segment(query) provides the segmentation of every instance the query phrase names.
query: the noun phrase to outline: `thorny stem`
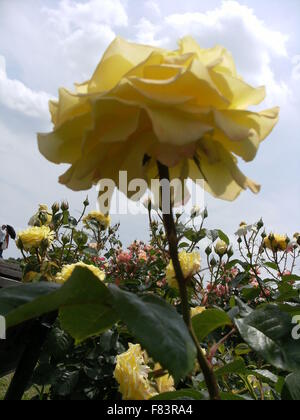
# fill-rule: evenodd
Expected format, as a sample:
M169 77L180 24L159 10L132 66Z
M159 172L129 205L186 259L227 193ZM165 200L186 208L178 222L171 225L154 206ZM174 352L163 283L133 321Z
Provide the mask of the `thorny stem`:
M200 345L193 329L191 319L186 280L183 274L179 259L178 250L178 240L172 207L172 202L168 213L163 213L163 220L168 240L169 246L170 258L171 258L178 283L181 300L183 318L186 325L195 344L197 351L198 362L203 373L211 400L220 400L219 388L212 368L208 362ZM166 180L170 181L169 170L167 167L159 162L157 162L158 166L160 180L166 179ZM171 202L171 195L169 190L169 196Z
M258 283L262 293L267 302L270 302L270 300L265 291L265 289L263 283L261 279L257 273L257 268L254 264L253 266L253 257L251 251L250 246L248 243L246 235L244 235L244 240L246 247L247 248L250 260L250 265L254 275Z

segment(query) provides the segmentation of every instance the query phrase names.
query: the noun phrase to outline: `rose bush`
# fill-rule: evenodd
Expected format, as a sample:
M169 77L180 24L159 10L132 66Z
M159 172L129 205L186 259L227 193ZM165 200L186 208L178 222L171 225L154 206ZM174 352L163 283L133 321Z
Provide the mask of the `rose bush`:
M203 399L207 398L205 383L194 353L188 373L174 379L161 359L166 350L161 344L166 339L171 340L169 351L175 346L177 358L181 351L176 347L177 333L173 342L166 328L175 328L179 321L178 317L165 328L165 313L159 311L159 318L152 319L155 313L153 296L173 307L180 316L182 304L176 281L168 281L172 268L168 246L161 225L161 214L150 210L150 242L146 243L136 241L125 250L118 239L118 225L107 229L98 224L88 228L84 221L85 205L81 218L75 221L70 214L70 210L54 211L49 225L56 236L50 248L45 253L43 248L24 254L23 266L24 282L50 285L59 279L61 291L67 286L73 300L71 305L60 297L57 306L60 316L49 333L31 381L39 392L37 397L43 399L136 399L163 398L164 392L170 398L177 395ZM183 214L176 216L176 230L179 236L180 260L186 278L192 322L203 352L217 379L222 399L284 399L295 398L289 384L290 376L294 377L300 364L297 354L300 343L292 338L292 317L300 313L299 287L300 281L298 261L300 248L297 233L289 241L285 249L268 249L265 239L282 236L267 233L261 220L254 224L242 223L236 234L236 242L231 243L227 235L220 229L207 229L205 225L208 212L191 213L190 220ZM97 321L91 304L95 299L96 313L100 315L103 302L95 296L103 293L101 284L108 285L107 309L117 297L113 311L124 307L126 315L117 322L113 316L103 331L103 321ZM47 313L46 300L40 308L39 300L22 286L25 299L33 302L8 312L8 322L14 317L14 323L20 322L31 305L30 314ZM0 291L0 310L7 301ZM137 317L135 310L143 304L143 310ZM124 295L118 297L114 284ZM83 270L78 278L78 266ZM274 350L269 351L270 339ZM152 341L158 352L153 351ZM76 242L71 241L72 232ZM71 309L76 301L76 310ZM80 295L75 299L77 289ZM96 242L96 247L88 246Z

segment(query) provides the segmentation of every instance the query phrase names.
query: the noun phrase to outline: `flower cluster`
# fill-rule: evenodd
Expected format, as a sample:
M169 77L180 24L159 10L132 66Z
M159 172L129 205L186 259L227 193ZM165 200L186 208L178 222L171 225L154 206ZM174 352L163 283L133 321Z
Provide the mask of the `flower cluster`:
M161 250L139 241L135 241L125 250L121 248L115 251L114 257L111 259L107 269L108 276L117 284L123 286L131 284L131 288L137 286L138 288L147 289L159 287L164 284L164 273L163 269L166 267L165 257Z

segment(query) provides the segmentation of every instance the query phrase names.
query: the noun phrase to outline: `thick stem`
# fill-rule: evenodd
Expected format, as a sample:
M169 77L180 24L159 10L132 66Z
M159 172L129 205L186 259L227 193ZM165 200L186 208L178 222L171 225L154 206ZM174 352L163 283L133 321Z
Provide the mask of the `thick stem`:
M32 376L34 370L39 359L42 347L46 339L49 329L42 325L38 320L33 321L33 326L30 333L30 341L27 346L20 360L17 368L5 396L5 400L10 401L16 401L21 400L24 394Z
M188 300L187 283L180 264L178 252L178 241L171 200L171 192L169 188L168 192L170 200L170 213L163 213L163 219L169 245L170 258L171 258L178 283L181 300L183 318L194 342L197 350L197 356L200 367L204 376L211 400L219 400L220 398L218 385L212 368L208 362L194 332L191 321L189 301ZM170 181L169 170L167 167L159 162L157 162L158 166L160 180L164 179Z
M40 319L33 320L30 325L30 329L27 335L28 343L19 361L14 375L5 396L5 400L12 401L16 401L21 400L27 388L40 357L42 348L46 340L48 334L57 317L57 312L52 312Z

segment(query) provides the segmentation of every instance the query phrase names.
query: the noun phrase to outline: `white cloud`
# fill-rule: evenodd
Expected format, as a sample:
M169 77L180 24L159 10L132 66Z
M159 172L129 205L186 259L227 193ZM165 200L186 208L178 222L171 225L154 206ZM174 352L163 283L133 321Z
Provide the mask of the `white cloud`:
M90 77L92 73L99 61L104 50L115 37L116 35L112 27L126 27L128 24L128 17L125 9L120 0L113 1L109 0L90 0L86 2L73 2L69 0L62 0L57 8L53 9L47 8L43 9L49 30L62 60L66 65L64 69L65 74L76 74L77 81L81 81Z
M112 0L90 0L86 2L76 2L69 0L61 0L57 8L53 9L47 8L43 9L51 22L62 32L66 33L66 35L78 29L85 29L87 26L102 23L114 26L128 26L128 17L125 9L120 0L110 1Z
M4 57L0 55L0 103L13 110L16 110L30 117L44 117L48 116L48 102L51 97L50 95L43 91L37 92L32 90L19 80L13 80L8 77L6 70L6 61Z
M140 43L153 45L154 46L164 46L164 48L169 41L169 40L167 36L163 38L157 38L157 36L161 30L161 26L153 23L149 20L143 17L135 27L137 31L135 37L135 41Z
M190 34L196 38L201 46L207 48L217 44L223 45L232 52L239 71L248 82L257 85L266 85L268 94L267 99L268 105L275 104L284 105L288 100L290 93L287 83L278 76L273 68L273 59L288 59L287 46L288 36L278 31L272 29L262 20L257 17L252 9L235 1L222 1L221 7L202 13L178 13L169 15L160 23L155 25L143 18L139 24L137 38L152 41L157 45L171 44L171 40Z
M292 59L292 63L293 67L292 72L292 76L293 80L298 81L300 80L300 55L295 55Z
M66 0L46 2L42 0L12 1L0 0L0 21L1 33L9 35L9 43L6 36L0 38L0 51L14 66L22 76L24 83L39 90L44 89L56 95L58 86L64 86L71 89L74 82L81 82L91 77L104 51L119 31L126 31L128 24L128 18L125 6L126 2L122 0L85 0L77 1Z
M147 15L152 18L160 18L161 16L161 11L159 5L154 1L150 0L145 2L145 8Z

